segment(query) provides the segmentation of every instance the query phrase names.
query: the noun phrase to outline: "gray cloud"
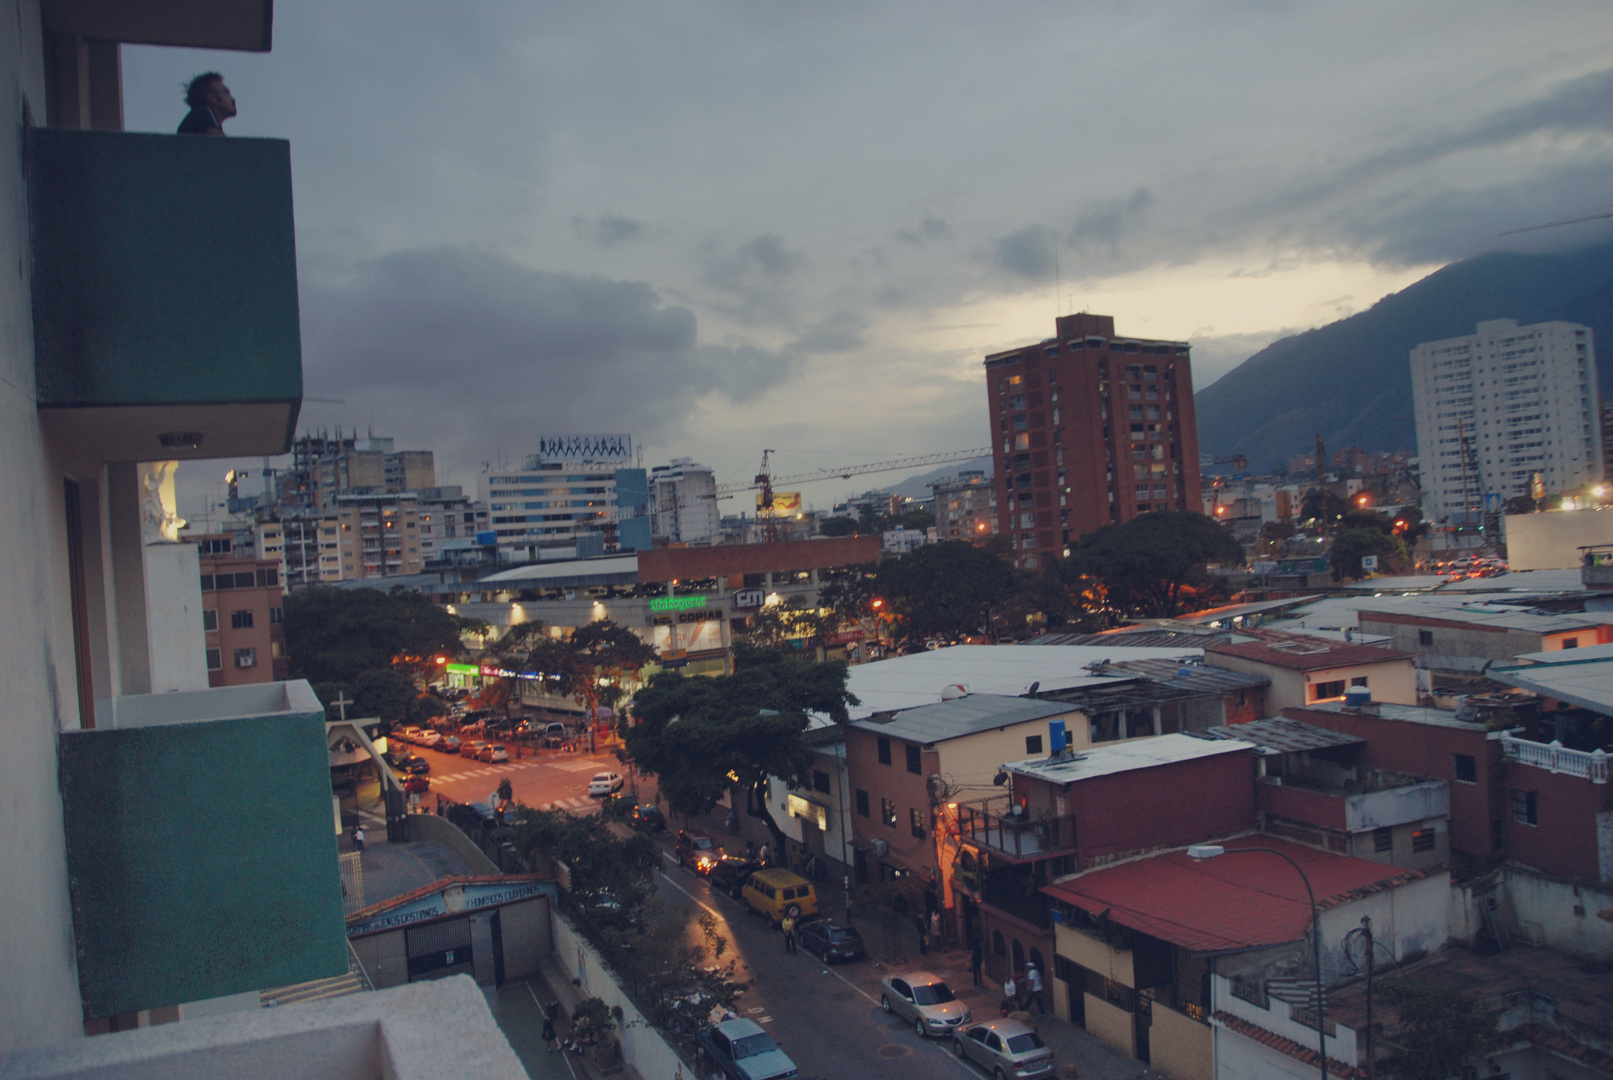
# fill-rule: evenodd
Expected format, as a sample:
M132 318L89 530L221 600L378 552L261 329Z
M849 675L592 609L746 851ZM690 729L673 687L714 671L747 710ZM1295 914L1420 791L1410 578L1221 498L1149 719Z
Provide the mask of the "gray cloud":
M1054 276L1057 258L1056 233L1044 226L1031 224L992 242L992 257L996 265L1022 278L1040 281Z
M642 238L647 230L643 223L618 214L608 212L593 218L574 216L571 220L573 230L580 236L602 247L612 247L630 241Z
M792 348L809 353L841 353L854 351L865 343L863 333L867 325L867 319L859 313L848 311L836 311L805 328L793 344Z
M790 293L793 281L807 262L802 252L788 248L780 235L764 234L747 241L731 252L708 251L704 263L704 283L726 296L714 305L718 310L745 323L769 321L789 321L795 306Z
M947 221L933 214L926 214L917 226L898 230L895 237L904 243L920 246L941 241L951 237L952 231Z
M1126 198L1106 200L1082 210L1066 234L1066 242L1076 251L1085 252L1099 247L1112 256L1118 255L1122 238L1139 227L1145 212L1153 204L1153 196L1146 187L1137 187Z
M462 462L485 458L495 444L517 452L539 431L627 430L645 439L677 434L695 401L711 391L733 401L749 401L789 376L794 362L783 354L743 344L700 345L695 315L685 307L664 305L649 284L537 271L499 257L447 247L400 252L360 264L344 282L303 289L303 339L309 393L371 405L377 431L423 434L448 460Z

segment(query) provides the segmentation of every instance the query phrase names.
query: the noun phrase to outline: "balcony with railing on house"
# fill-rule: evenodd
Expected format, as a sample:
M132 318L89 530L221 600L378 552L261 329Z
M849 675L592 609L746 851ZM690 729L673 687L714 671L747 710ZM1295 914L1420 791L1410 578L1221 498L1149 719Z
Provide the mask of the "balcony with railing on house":
M278 140L35 128L28 132L29 183L36 398L43 421L60 435L104 461L143 461L276 454L288 451L303 393L289 144Z
M1005 795L961 806L957 809L960 841L1018 860L1035 860L1073 852L1078 844L1075 815L1059 815L1032 817L1020 806L1013 805Z
M1554 774L1563 774L1586 779L1595 784L1607 784L1609 780L1609 756L1601 747L1589 752L1566 748L1559 740L1546 744L1503 734L1500 739L1505 757L1520 764L1545 769Z
M1443 780L1362 766L1348 767L1320 760L1307 769L1289 768L1282 776L1267 776L1257 788L1257 810L1267 815L1350 833L1450 816L1449 785Z

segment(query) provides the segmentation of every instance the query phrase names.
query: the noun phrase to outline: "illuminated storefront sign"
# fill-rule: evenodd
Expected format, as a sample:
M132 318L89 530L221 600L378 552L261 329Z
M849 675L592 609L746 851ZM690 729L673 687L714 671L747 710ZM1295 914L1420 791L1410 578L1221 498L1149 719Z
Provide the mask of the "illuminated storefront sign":
M648 605L651 612L665 612L682 611L703 609L707 607L707 596L673 596L671 597L659 597L650 599Z

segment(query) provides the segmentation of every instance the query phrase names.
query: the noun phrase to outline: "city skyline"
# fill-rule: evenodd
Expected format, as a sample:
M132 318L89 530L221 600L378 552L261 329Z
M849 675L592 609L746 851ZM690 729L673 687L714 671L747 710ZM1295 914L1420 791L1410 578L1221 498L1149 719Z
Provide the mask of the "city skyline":
M1200 388L1275 338L1364 308L1448 261L1496 248L1555 249L1605 239L1608 223L1501 238L1504 229L1571 216L1606 204L1610 11L1567 2L1525 9L1444 5L1294 10L1181 4L1152 14L1025 8L989 14L896 5L763 13L713 4L670 11L485 9L457 19L344 5L278 11L275 52L262 56L125 48L129 128L170 131L181 115L178 84L207 66L223 70L241 105L230 135L290 137L295 148L307 397L301 427L359 423L439 450L445 481L469 485L480 461L525 453L523 431L634 430L652 461L690 454L713 464L721 483L740 478L764 446L793 455L804 469L987 444L978 402L979 356L1040 340L1049 315L1103 310L1147 337L1190 341Z

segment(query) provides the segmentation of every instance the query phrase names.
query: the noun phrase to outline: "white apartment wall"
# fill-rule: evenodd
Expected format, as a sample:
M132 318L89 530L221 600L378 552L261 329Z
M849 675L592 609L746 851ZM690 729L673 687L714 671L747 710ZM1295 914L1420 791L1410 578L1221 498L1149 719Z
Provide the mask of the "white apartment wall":
M149 544L145 550L145 566L148 591L147 613L151 669L152 693L209 689L199 573L199 548L193 543Z
M57 731L78 726L63 487L67 469L44 434L36 407L26 203L20 122L26 106L41 121L46 113L38 0L7 0L0 12L0 114L8 118L7 136L0 139L0 264L12 268L0 289L0 461L0 621L0 645L9 661L0 668L0 741L6 746L0 760L0 909L8 913L0 932L0 1054L83 1036L78 991L65 857L65 837L57 777ZM78 471L88 523L97 523L99 469ZM92 567L92 590L101 586L99 567Z
M1514 570L1573 569L1580 567L1582 562L1580 547L1613 543L1613 508L1605 510L1557 511L1503 516L1509 566Z

